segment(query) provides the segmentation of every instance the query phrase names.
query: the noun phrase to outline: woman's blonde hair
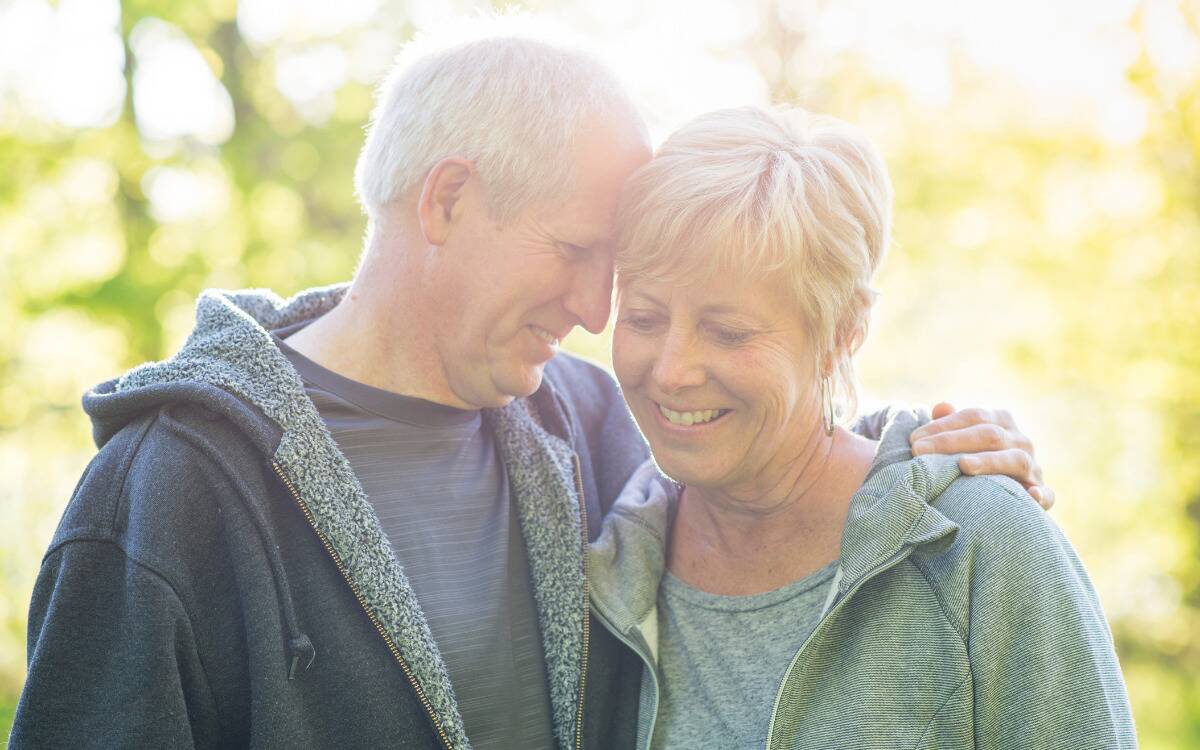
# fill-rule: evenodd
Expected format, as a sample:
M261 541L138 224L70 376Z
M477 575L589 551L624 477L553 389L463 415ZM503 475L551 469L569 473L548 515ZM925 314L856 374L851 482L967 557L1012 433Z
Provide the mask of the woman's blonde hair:
M861 131L840 120L789 107L774 108L742 107L703 114L671 135L648 163L628 181L620 208L617 265L621 285L637 277L682 284L719 278L778 278L793 295L816 354L815 374L830 377L836 398L844 404L843 416L855 414L858 391L851 359L866 335L870 311L877 294L869 285L886 252L890 231L892 191L886 167L878 150Z

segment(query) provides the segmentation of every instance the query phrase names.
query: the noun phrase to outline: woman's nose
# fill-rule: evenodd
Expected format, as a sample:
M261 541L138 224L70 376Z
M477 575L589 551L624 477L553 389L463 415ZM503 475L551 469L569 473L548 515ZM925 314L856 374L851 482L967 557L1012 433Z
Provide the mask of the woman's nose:
M696 343L690 335L680 334L667 335L662 349L656 358L652 372L652 377L658 389L665 393L672 393L688 387L702 385L705 379L705 363Z

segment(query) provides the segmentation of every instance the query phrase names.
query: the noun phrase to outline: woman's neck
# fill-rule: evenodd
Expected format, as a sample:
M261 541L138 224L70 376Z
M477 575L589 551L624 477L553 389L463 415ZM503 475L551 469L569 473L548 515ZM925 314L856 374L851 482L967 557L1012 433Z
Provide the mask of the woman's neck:
M793 456L774 472L766 471L751 486L720 488L686 487L673 524L667 564L673 574L688 584L714 594L749 595L779 588L823 567L838 557L841 534L850 500L864 480L874 456L876 443L839 428L829 437L821 430L809 437L798 454Z

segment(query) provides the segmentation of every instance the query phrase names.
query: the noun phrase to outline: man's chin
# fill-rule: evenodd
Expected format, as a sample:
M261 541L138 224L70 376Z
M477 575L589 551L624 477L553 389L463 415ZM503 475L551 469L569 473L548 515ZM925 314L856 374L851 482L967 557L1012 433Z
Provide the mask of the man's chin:
M496 378L494 382L500 394L506 396L505 405L514 399L527 397L533 395L541 386L544 374L544 363L532 366L526 366L510 373L505 373L504 377Z

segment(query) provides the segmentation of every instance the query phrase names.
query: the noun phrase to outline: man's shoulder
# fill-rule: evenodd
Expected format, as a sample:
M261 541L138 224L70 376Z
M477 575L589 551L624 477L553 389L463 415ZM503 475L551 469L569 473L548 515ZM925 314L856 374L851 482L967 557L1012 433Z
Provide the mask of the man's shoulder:
M597 419L605 419L616 406L625 413L624 401L617 383L612 374L597 363L570 353L560 353L547 364L544 376L554 391L582 421L587 422Z
M544 374L558 392L571 399L604 398L619 397L619 388L613 375L598 363L578 355L562 351L547 363Z
M224 491L222 473L214 456L201 445L198 436L227 455L240 456L242 462L256 454L247 439L217 414L194 404L172 404L145 411L116 431L104 444L85 469L65 509L51 544L51 549L77 539L111 541L129 552L155 542L150 536L192 536L216 510L215 493Z
M607 370L594 363L573 355L559 354L547 366L545 376L564 408L581 462L589 497L595 496L598 505L589 517L594 524L590 531L593 536L599 532L599 521L635 469L649 457L649 450L630 413L615 379Z

